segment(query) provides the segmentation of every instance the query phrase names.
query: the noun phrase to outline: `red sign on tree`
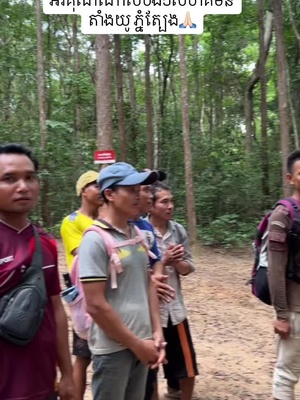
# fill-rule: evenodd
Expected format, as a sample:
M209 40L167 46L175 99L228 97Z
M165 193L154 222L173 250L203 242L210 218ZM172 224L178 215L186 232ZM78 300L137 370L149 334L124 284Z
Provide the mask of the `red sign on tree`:
M108 164L115 163L116 161L115 151L113 150L98 150L94 152L94 164Z

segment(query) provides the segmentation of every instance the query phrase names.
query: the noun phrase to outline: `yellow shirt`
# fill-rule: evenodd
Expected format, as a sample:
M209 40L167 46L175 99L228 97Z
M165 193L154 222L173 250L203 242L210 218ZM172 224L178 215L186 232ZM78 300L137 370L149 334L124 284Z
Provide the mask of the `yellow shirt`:
M71 266L74 256L72 252L79 247L85 230L89 228L92 224L94 220L77 211L76 211L65 217L60 228L60 232L64 247L65 251L68 268L70 270Z

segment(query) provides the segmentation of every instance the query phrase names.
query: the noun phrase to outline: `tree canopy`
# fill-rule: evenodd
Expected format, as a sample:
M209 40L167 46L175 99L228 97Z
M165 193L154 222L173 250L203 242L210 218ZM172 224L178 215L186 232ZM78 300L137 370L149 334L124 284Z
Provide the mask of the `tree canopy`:
M177 219L186 225L187 214L183 133L179 37L169 35L134 35L108 36L109 78L110 94L101 93L97 73L97 48L102 38L81 34L79 17L74 15L42 15L41 28L45 105L46 144L42 146L40 113L38 63L38 26L36 2L23 0L0 0L0 142L21 142L31 147L43 161L41 171L43 195L34 218L55 231L64 216L78 206L75 190L75 183L79 175L88 168L93 168L93 153L101 144L99 133L106 134L97 121L97 96L102 98L111 112L112 130L112 142L118 156L142 169L150 163L169 173L169 183L174 191ZM282 134L286 135L287 151L293 150L299 144L300 102L300 4L298 0L280 1L243 0L243 12L239 15L209 15L205 17L203 35L187 35L185 39L186 74L193 185L198 234L202 243L217 244L246 244L255 232L255 226L263 212L283 195L282 170ZM287 106L287 122L284 134L280 119L278 80L278 56L285 56ZM276 5L283 8L283 36L284 54L278 54L278 33L273 15ZM264 63L264 78L259 68L258 81L251 90L251 114L245 112L247 90L255 69ZM272 17L270 45L266 57L262 57L262 32L266 33L268 12ZM264 103L266 107L266 125L263 125L261 110ZM260 85L265 82L266 100L261 96ZM149 152L149 134L153 149ZM41 206L46 202L46 210ZM259 17L259 4L262 11Z

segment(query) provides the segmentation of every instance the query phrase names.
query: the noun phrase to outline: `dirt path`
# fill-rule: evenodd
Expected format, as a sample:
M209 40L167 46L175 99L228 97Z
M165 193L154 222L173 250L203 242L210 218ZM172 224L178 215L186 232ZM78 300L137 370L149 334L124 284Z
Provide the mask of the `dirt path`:
M266 400L272 398L271 393L272 371L275 359L275 343L272 331L272 309L259 303L250 293L250 288L244 284L249 277L252 261L251 254L230 255L223 252L207 249L202 249L194 252L194 258L197 269L194 274L182 279L185 300L188 311L193 340L195 345L200 375L197 379L195 387L195 399L208 400ZM161 400L165 389L164 381L160 373L159 383ZM86 400L92 399L89 386L86 395Z

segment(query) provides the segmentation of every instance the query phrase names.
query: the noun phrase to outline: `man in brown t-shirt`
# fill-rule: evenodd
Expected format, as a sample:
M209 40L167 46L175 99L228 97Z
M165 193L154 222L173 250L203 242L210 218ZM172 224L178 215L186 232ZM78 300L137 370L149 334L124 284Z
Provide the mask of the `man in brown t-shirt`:
M275 309L276 317L274 324L275 333L278 334L277 353L277 361L274 372L273 387L274 399L279 400L294 400L294 386L298 382L300 375L300 287L299 283L287 278L287 268L289 251L288 240L288 233L290 230L293 222L288 209L282 205L278 205L271 215L269 220L268 253L268 277L272 303ZM288 156L287 167L288 172L287 177L289 184L293 186L294 193L292 197L295 203L299 203L300 209L300 150L296 150ZM300 272L300 263L294 267ZM294 258L299 261L300 251L299 247L299 254Z

